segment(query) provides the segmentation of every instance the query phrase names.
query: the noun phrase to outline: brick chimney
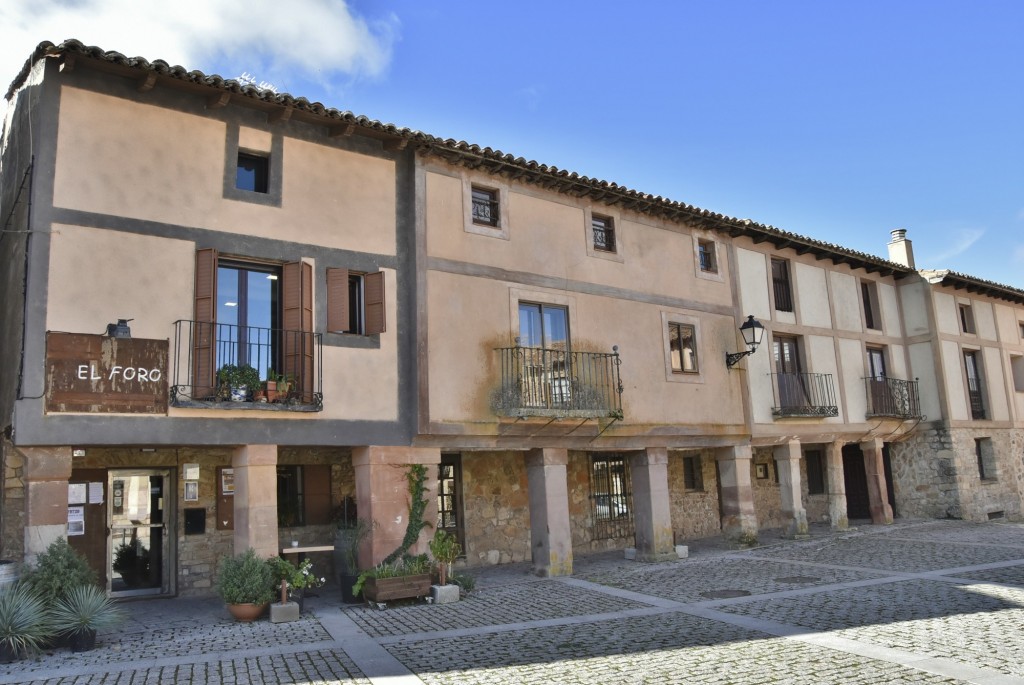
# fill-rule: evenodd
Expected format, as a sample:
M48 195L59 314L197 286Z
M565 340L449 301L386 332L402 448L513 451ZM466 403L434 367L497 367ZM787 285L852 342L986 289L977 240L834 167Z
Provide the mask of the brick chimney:
M915 265L912 247L912 242L906 238L906 229L896 229L891 231L891 239L888 246L889 261L895 262L914 269Z

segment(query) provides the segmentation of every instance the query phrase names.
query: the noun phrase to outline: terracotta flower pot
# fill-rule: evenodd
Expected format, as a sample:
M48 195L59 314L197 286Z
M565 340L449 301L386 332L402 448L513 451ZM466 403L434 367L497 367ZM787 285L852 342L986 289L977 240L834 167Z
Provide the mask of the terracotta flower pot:
M229 611L236 620L240 622L251 622L260 617L267 610L268 603L260 604L245 603L243 604L226 604Z

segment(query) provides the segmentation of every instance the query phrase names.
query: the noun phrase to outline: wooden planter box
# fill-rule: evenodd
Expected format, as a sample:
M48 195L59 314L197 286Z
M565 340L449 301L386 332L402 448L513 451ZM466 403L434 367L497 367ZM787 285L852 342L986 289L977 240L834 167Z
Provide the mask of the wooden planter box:
M377 602L384 602L396 599L424 597L430 594L431 578L430 574L422 574L379 579L371 577L365 581L363 588L363 595L367 600Z

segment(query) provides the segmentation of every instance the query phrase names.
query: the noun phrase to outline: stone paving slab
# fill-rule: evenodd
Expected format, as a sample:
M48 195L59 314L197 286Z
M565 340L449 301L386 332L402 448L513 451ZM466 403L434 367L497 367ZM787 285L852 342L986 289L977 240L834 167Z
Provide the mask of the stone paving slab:
M397 606L382 611L362 606L346 608L346 614L369 635L376 637L499 625L629 610L648 606L642 603L569 586L557 580L539 580L535 582L522 583L476 590L459 602L436 606L424 604Z
M1012 560L1024 557L1024 547L1001 545L958 544L954 541L917 540L902 536L898 539L889 539L884 535L853 535L829 539L775 546L749 551L750 555L766 559L792 559L813 563L911 573ZM1018 532L1017 539L1024 536Z
M812 567L769 559L758 559L719 557L702 560L683 560L658 564L620 564L601 569L584 570L573 575L580 578L603 585L625 589L684 603L705 601L729 595L728 593L755 595L874 578L880 574L865 571Z
M235 651L276 648L289 645L298 646L328 642L332 639L312 614L306 614L298 622L273 624L266 620L249 623L237 623L233 619L211 620L207 617L188 619L178 617L168 629L150 628L142 630L127 630L109 631L98 636L96 650L76 654L66 649L50 649L33 659L18 661L11 664L0 664L0 678L45 671L90 669L107 664L122 664L128 662L150 662L160 658L189 657L196 658ZM139 603L125 605L128 611Z
M718 607L719 611L753 617L817 631L832 631L836 636L929 656L947 658L1011 675L1024 676L1024 640L1020 639L1019 631L1024 624L1024 591L993 585L959 585L946 582L918 579L856 589L834 590L823 594L740 603Z
M29 685L119 685L187 683L193 685L218 685L225 683L262 685L294 683L341 683L359 685L371 685L371 681L363 676L343 650L323 650L296 654L264 656L150 668L143 666L136 670L94 674L89 676L71 675L43 680L17 681Z
M804 683L811 685L834 682L876 685L880 683L958 683L963 682L888 663L778 638L715 621L678 613L456 638L444 638L386 645L389 651L428 684L553 683L673 683L703 685L734 683Z

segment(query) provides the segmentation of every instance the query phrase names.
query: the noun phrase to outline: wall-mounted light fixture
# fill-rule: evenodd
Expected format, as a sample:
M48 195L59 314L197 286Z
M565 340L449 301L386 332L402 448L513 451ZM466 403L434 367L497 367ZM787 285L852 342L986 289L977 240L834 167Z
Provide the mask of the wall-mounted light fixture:
M739 328L744 341L748 348L747 351L735 353L726 353L726 359L727 367L731 368L741 359L753 353L762 342L765 330L762 324L753 317L753 315L748 315L747 319Z
M108 324L106 334L107 336L115 338L131 338L131 331L128 323L134 319L119 319L116 324L112 323Z

